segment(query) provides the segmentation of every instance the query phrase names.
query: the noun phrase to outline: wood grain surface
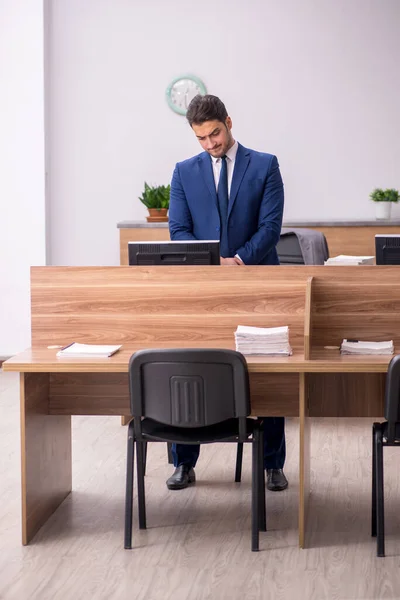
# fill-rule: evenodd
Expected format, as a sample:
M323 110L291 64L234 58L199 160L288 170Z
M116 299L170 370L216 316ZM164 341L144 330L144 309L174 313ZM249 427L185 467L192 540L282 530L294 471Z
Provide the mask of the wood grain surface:
M325 279L315 278L312 313L313 327L313 347L329 345L340 345L343 338L378 341L393 340L395 347L400 348L400 322L398 316L400 312L400 269L391 281L381 280L377 273L376 279L372 281L365 281L355 276L352 282L344 281L339 278Z
M72 487L71 452L71 416L53 416L49 414L49 375L44 373L36 374L29 373L20 375L21 435L21 489L22 511L22 541L24 545L30 541L41 526L51 515L70 492Z
M159 343L170 343L176 346L183 344L215 344L224 347L232 345L238 324L263 327L288 325L290 329L290 342L297 352L304 349L305 281L273 281L261 270L253 272L237 268L210 267L197 269L156 267L149 269L131 267L87 268L32 268L31 277L32 346L64 345L76 341L87 343L134 344L155 345Z
M331 257L343 254L345 255L368 256L375 256L375 234L382 234L388 235L393 234L400 234L400 227L396 226L383 226L378 224L376 226L360 227L361 226L331 227L310 227L308 228L317 230L321 232L325 235L329 249L329 253Z
M255 373L298 373L302 372L317 373L385 373L392 356L341 356L339 350L320 348L312 351L312 360L305 360L303 353L296 352L290 357L245 356L250 374ZM169 343L130 345L113 356L107 359L99 358L56 358L57 350L37 348L28 349L9 359L3 365L3 371L25 372L62 373L127 373L130 356L136 351L147 348L165 348L174 347ZM207 344L181 343L181 348L221 347L220 344L213 344L209 341ZM233 343L223 348L234 349Z
M305 360L309 360L311 357L312 331L312 324L313 302L313 277L307 278L306 295L305 307L304 324L304 356Z
M365 417L384 416L384 406L385 374L373 373L326 373L322 374L311 374L307 375L310 417Z
M128 378L128 373L50 373L48 380L48 413L52 415L130 415L130 408ZM299 416L299 381L297 373L289 373L283 377L278 373L271 373L265 374L255 373L250 375L250 383L252 403L252 415L257 416L267 415L272 416Z
M119 228L120 238L120 265L129 265L128 252L128 243L131 241L166 241L170 240L170 237L168 228Z
M308 384L307 379L309 376L303 373L299 373L299 411L300 415L299 424L299 544L300 548L307 548L307 532L309 505L310 487L310 477L311 461L310 457L311 439L311 426L309 417L308 394L307 395Z

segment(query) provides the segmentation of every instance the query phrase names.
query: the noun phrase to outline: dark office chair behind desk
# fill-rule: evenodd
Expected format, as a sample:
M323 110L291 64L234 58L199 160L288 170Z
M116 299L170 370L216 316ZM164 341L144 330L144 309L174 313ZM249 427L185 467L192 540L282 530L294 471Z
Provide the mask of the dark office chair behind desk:
M280 239L277 245L277 251L279 259L281 265L323 265L325 261L329 258L329 251L326 239L324 234L316 230L304 228L282 228Z
M277 251L279 259L281 265L305 265L303 256L297 236L293 233L290 234L282 235L277 245Z

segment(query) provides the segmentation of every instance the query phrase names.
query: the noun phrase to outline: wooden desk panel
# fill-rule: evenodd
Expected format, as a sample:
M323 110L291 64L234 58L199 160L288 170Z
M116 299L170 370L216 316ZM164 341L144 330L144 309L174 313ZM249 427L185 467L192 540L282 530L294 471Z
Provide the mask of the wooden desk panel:
M312 317L313 324L312 341L313 346L339 345L344 338L381 341L393 340L395 347L400 348L400 327L399 323L400 307L400 269L390 282L381 277L381 272L376 271L377 277L369 281L363 281L355 276L352 282L344 281L339 278L323 279L314 278ZM379 270L381 267L372 267Z
M120 236L120 265L129 265L128 254L128 243L131 241L166 241L170 240L169 229L167 228L119 228Z
M307 374L309 417L363 417L382 418L384 411L384 396L386 375L382 373L324 373L316 374Z
M298 351L304 351L304 315L306 296L306 281L273 281L267 277L255 279L254 273L244 268L241 274L239 268L207 267L198 268L164 267L142 268L138 267L80 268L37 267L31 271L31 314L33 346L65 345L74 341L92 343L156 345L161 342L175 346L185 344L215 344L225 348L233 344L235 331L238 325L265 327L283 325L289 325L291 345ZM257 275L264 275L263 271L258 270Z
M346 255L367 256L375 256L375 234L382 234L388 235L395 234L400 234L400 226L393 226L381 225L377 222L376 226L370 226L366 227L358 226L334 227L307 227L321 232L325 235L331 257L342 254Z
M21 405L21 490L22 512L22 543L27 545L42 525L68 495L72 488L71 437L71 419L70 415L49 417L49 373L21 374L20 383Z
M51 373L49 380L49 394L48 415L130 415L130 405L128 379L128 374L102 373ZM250 374L252 416L299 416L299 379L297 373L287 374L284 379L278 373L262 374Z
M130 406L128 373L106 373L51 373L49 381L49 414L58 415L62 414L75 415L130 415Z

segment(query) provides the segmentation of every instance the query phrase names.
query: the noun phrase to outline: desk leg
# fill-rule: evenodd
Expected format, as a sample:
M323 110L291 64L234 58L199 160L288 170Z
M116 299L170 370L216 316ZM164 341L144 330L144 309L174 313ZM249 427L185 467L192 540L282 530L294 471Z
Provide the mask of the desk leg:
M20 377L21 427L21 457L22 541L23 545L27 545L41 527L71 491L72 485L71 452L71 417L67 415L49 415L49 383L50 375L46 373L22 373Z
M300 426L300 438L299 443L300 447L299 499L299 544L300 548L306 548L306 535L307 519L308 503L310 491L310 422L308 415L308 403L307 380L307 375L303 373L299 374Z
M121 416L121 425L124 426L128 424L132 418L131 416Z

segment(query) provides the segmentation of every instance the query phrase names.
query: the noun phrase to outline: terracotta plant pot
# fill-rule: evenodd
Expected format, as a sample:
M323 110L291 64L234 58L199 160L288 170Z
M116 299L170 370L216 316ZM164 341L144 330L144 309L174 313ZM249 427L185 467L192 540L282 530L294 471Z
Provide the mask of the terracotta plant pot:
M167 214L169 209L163 208L160 209L148 209L149 215L147 218L146 216L147 222L167 222L168 218Z

